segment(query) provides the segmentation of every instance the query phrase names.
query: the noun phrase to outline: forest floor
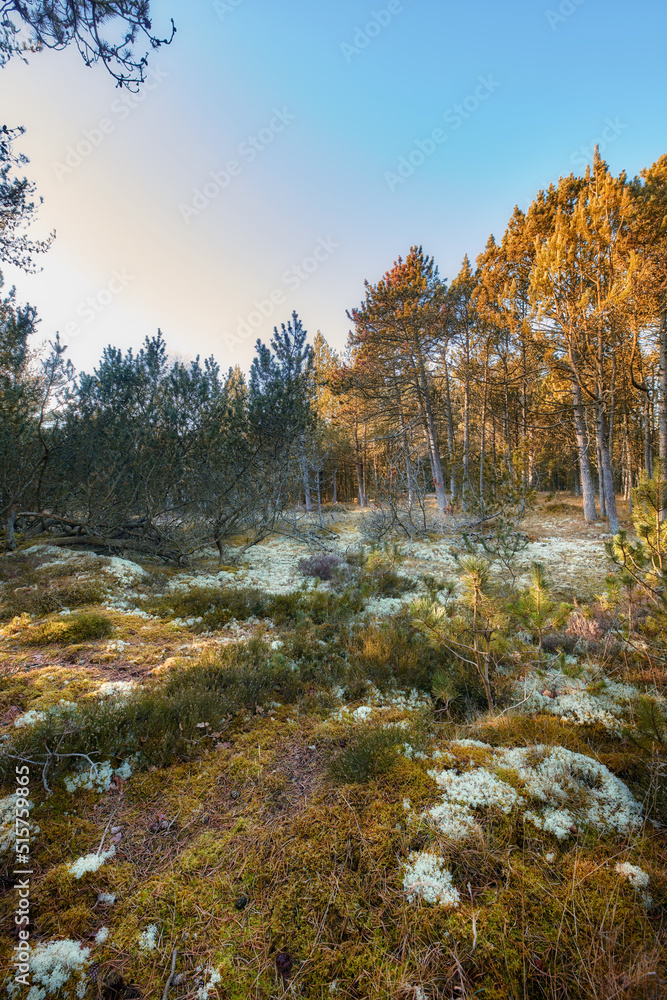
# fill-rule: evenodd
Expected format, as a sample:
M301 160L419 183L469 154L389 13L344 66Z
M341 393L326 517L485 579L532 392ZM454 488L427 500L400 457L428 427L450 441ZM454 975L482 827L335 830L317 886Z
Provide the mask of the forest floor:
M186 570L27 543L0 559L0 762L5 770L0 810L2 958L8 996L224 1000L291 996L431 1000L458 998L661 998L667 989L665 918L667 914L667 668L652 648L663 621L604 586L612 567L605 554L606 523L585 524L578 499L542 496L520 526L522 542L513 556L490 562L500 645L493 708L489 708L473 668L462 669L415 627L417 602L429 597L456 613L465 543L457 532L371 551L364 537L365 512L349 506L326 509L327 544L345 571L331 583L304 575L298 563L315 552L293 539L273 538L249 550L239 566L219 566L212 554ZM30 761L32 993L13 982L12 947L17 944L14 836L14 768ZM544 648L516 610L534 562L542 562L551 581L551 600L568 603L561 620L545 629ZM649 637L627 631L633 613Z

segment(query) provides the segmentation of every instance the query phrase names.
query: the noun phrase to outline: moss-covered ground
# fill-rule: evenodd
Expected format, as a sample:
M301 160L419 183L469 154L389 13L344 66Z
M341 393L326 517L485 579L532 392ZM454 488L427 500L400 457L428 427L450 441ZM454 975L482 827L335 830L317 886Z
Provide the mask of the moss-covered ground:
M478 677L417 629L410 602L433 588L433 576L457 580L451 563L418 558L352 567L350 577L324 584L298 578L295 589L264 590L237 569L220 572L211 560L187 571L202 580L173 589L178 572L146 564L142 573L81 555L62 560L27 545L0 561L0 728L4 803L14 789L14 768L30 761L31 825L30 930L33 947L67 939L88 950L83 977L66 972L45 996L243 1000L278 997L533 1000L663 998L667 993L667 741L660 617L644 614L648 636L627 634L627 596L603 594L605 567L601 542L599 560L588 575L577 565L578 594L554 587L575 608L569 624L552 627L544 651L509 610L504 618L508 632L494 681L495 705L489 710ZM559 746L605 766L641 807L638 821L624 827L578 819L563 839L527 820L526 810L540 806L516 771L493 772L527 801L511 808L472 803L475 829L461 838L448 835L428 812L443 801L434 771L464 777L493 771L487 747L535 747L536 761ZM635 691L610 717L549 711L557 691L523 704L527 680L541 671L566 694L572 676L604 678L585 692L609 708L604 679ZM1 945L3 983L11 983L13 949L17 944L15 855L11 835L2 862ZM405 872L411 857L437 854L458 893L457 906L431 902L422 887L409 892ZM367 611L384 598L377 572L400 578L392 616ZM556 803L580 818L596 783L584 775L571 801ZM573 498L560 510L543 500L556 539L561 517L565 543ZM70 866L79 859L107 852L107 861L76 877ZM554 576L561 572L563 546L553 544ZM642 885L630 881L624 862L642 871ZM411 574L411 589L399 585L402 573Z

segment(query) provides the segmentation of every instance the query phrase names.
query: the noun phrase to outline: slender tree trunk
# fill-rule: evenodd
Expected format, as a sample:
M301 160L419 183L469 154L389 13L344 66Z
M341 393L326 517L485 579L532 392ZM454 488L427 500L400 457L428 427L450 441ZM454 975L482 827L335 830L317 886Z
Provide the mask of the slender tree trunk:
M338 468L336 464L333 471L333 504L337 504L338 500L337 491L337 478Z
M366 505L366 499L363 490L363 476L361 456L361 449L358 432L358 424L355 419L354 430L355 460L355 464L357 484L357 496L358 504L362 507Z
M659 339L660 358L659 426L659 453L662 475L667 469L667 301L663 306L661 315Z
M367 425L365 421L364 426L363 453L363 460L362 464L363 476L362 485L364 498L368 497L367 486Z
M522 508L525 507L526 492L530 485L532 465L532 445L529 440L528 423L527 380L527 363L525 341L522 334L521 343L522 367L521 408L521 429L523 454L522 461Z
M396 394L396 398L398 409L401 433L401 437L408 487L408 500L410 508L415 504L415 483L413 470L409 450L409 445L400 392L397 387Z
M611 458L608 443L607 415L604 403L600 401L597 405L596 422L596 428L598 443L598 448L602 465L602 479L604 490L605 507L609 521L609 530L612 535L618 534L619 524L617 512Z
M597 521L597 516L595 501L595 494L590 464L589 445L586 423L585 412L581 398L581 389L575 377L571 379L571 388L573 400L573 417L579 464L580 481L583 499L584 516L587 521Z
M470 485L469 465L470 447L470 384L467 370L464 382L464 425L463 448L463 481L462 492L465 496L466 491Z
M643 420L644 442L644 467L645 473L649 478L652 474L652 460L651 437L651 413L650 394L646 392L644 398L644 411Z
M484 472L486 436L487 397L488 395L488 383L485 371L484 389L481 419L480 442L480 458L479 481L480 501L482 509L482 517L484 514ZM488 373L488 351L487 358L486 370Z
M511 422L510 415L507 361L506 356L503 359L504 378L503 383L503 400L505 435L506 439L505 446L507 471L511 482L514 482L513 465L512 460L513 456L512 451Z
M6 530L5 545L6 551L13 551L16 549L15 530L16 507L12 506L9 511L6 523Z
M454 454L454 430L449 378L446 352L443 356L443 362L445 382L446 418L447 426L448 448L450 483L450 492L453 499L456 494L456 484Z
M301 461L306 511L311 512L312 510L312 501L310 489L309 472L305 446L305 439L302 437L301 446Z
M420 386L430 458L432 475L434 484L438 508L442 513L449 502L446 494L440 456L439 445L431 401L425 365L420 351L418 355L419 376Z
M322 469L318 467L316 475L316 490L318 514L318 521L321 527L323 526L322 507Z
M630 432L630 428L627 405L627 397L623 415L623 423L626 477L624 499L630 503L631 499L633 468L633 463L632 442Z
M604 469L602 460L602 456L598 441L596 448L598 476L598 497L601 517L606 517L606 508L604 482Z

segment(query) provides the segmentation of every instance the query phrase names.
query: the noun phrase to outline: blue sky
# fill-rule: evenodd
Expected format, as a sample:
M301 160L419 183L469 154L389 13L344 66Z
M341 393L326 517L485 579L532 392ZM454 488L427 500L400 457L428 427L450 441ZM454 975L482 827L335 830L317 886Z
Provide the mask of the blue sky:
M561 175L582 171L597 139L612 170L635 174L667 151L667 64L664 57L667 11L658 0L629 6L616 0L521 0L509 4L480 0L462 4L409 0L278 3L268 0L153 0L154 29L164 32L172 15L178 28L173 44L150 56L153 74L138 100L118 92L102 67L87 69L75 51L38 54L26 66L16 61L0 72L3 121L28 128L19 146L32 160L26 169L44 199L35 236L55 228L58 236L38 275L25 276L6 267L4 280L39 309L41 340L60 332L77 367L91 369L106 344L137 346L160 326L172 351L185 355L213 353L223 365L249 365L256 337L264 338L296 308L311 334L319 328L334 346L343 348L349 325L345 313L362 299L364 278L374 281L416 242L434 255L444 278L454 277L466 252L474 259L492 232L500 238L515 203L525 209L536 192Z

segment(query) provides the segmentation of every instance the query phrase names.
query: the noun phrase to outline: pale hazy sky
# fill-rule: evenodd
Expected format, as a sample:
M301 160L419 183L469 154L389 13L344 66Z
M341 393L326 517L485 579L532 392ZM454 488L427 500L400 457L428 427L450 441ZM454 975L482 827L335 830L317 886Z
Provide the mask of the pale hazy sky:
M431 0L293 0L280 4L266 0L152 0L155 33L165 31L172 15L178 28L174 43L151 56L152 76L138 98L119 91L101 66L87 69L75 50L34 55L28 66L16 61L0 72L3 123L27 126L20 147L32 160L25 170L45 200L33 235L58 231L40 274L25 276L5 267L5 281L39 309L41 339L60 331L78 368L92 368L105 345L136 346L160 327L174 353L213 355L223 364L249 365L256 337L266 338L295 308L312 334L319 328L333 345L343 347L349 325L344 312L362 299L364 278L374 281L415 243L422 244L451 280L466 252L474 259L491 232L500 237L515 203L525 209L539 188L585 166L597 140L613 171L635 174L667 151L667 67L664 54L667 10L660 0L629 5L619 0L471 0L465 4Z

